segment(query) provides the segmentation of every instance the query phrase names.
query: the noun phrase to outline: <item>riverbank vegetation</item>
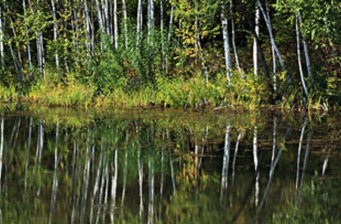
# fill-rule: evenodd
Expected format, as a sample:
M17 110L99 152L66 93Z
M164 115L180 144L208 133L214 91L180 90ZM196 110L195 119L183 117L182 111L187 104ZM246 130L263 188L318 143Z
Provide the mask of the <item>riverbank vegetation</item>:
M61 0L41 1L19 0L9 1L1 0L0 5L0 61L1 65L0 100L7 102L11 101L44 104L49 106L146 107L156 106L167 107L242 107L251 109L266 105L273 105L283 108L304 107L327 110L340 105L340 88L341 60L340 17L341 3L334 1L323 2L314 0L305 1L259 0L238 1L204 0L134 0L130 1L104 0Z

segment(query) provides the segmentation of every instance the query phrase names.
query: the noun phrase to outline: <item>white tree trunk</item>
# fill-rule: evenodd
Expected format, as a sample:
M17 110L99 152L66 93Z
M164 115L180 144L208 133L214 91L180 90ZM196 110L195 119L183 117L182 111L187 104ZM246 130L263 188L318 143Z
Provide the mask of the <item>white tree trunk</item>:
M125 45L126 50L128 47L128 24L127 9L126 0L122 0L122 4L123 18L124 33Z
M100 5L99 0L97 0L95 1L96 5L97 15L100 31L101 29L101 34L100 43L101 51L103 54L104 49L103 42L103 34L105 31L104 24L103 20L102 13Z
M271 43L271 44L275 51L279 60L280 65L283 72L285 71L285 68L281 53L279 51L276 45L275 40L273 36L272 30L272 26L268 18L266 13L261 4L259 0L257 1L257 5L261 11L267 27Z
M148 40L151 45L153 44L152 37L154 29L154 0L148 0L148 25L147 23L148 29Z
M91 37L90 24L90 20L88 7L87 0L83 0L84 2L84 15L85 19L86 33L86 44L88 56L90 56L91 48Z
M231 70L231 63L230 48L228 30L228 23L225 10L225 6L223 2L222 5L222 14L221 12L223 38L224 44L224 48L225 62L226 70L227 74L228 82L231 83L231 75L232 77Z
M2 9L0 5L0 54L1 68L4 69L4 55L5 57L4 52L4 35L3 24L2 13Z
M51 0L52 9L53 25L54 23L53 32L54 41L55 45L57 43L58 33L58 23L56 15L55 1L53 0ZM55 58L56 68L59 69L59 56L57 48L55 51Z
M136 47L139 47L140 46L140 42L142 38L142 32L143 18L142 1L143 0L138 0L137 13L137 23L136 30L137 28L136 33L137 33L136 36Z
M241 76L242 76L242 72L240 66L238 54L237 47L235 41L235 27L233 11L233 0L230 0L230 9L231 21L232 37L232 43L234 55L236 66L240 75Z
M38 34L37 39L38 37L37 45L39 45L38 50L38 66L43 77L44 75L45 77L45 61L44 44L43 36L42 32L38 32ZM38 7L37 8L39 12L39 4L40 0L37 0L37 3Z
M298 15L296 15L295 23L296 31L297 49L297 57L299 70L300 76L301 81L303 89L308 100L309 96L308 90L305 83L303 69L301 61L301 57L300 42L300 33L299 28Z
M33 67L32 62L31 49L30 42L29 38L30 39L28 27L29 26L25 25L26 41L27 48L27 52L29 67L30 72L29 76L32 77L32 73ZM26 4L25 0L23 0L24 19L26 20L27 17L26 12ZM1 18L1 14L0 16Z
M109 11L109 5L108 0L105 0L104 3L105 4L102 4L103 9L104 7L104 12L105 24L106 30L105 28L107 35L111 36L110 35L110 26Z
M304 37L302 37L303 44L305 57L306 61L307 70L308 74L308 78L311 80L312 79L311 64L309 53L308 47ZM303 24L302 23L302 18L300 12L301 11L298 11L298 15L299 25Z
M257 42L256 38L259 38L259 24L260 14L259 7L256 6L255 13L255 33L257 36L258 37L254 37L253 44L253 57L254 75L257 76L258 74L258 51Z
M114 43L115 49L118 49L118 24L117 9L117 0L114 0Z
M174 7L175 6L171 5L170 13L169 24L168 31L168 35L167 39L168 45L169 45L171 41L172 33L174 18ZM169 71L168 67L169 67L168 63L169 64L168 58L169 54L168 56L168 50L166 51L165 60L166 66L165 71L166 69L166 73L167 75Z
M272 68L273 72L273 89L275 93L277 90L277 76L276 72L277 74L276 67L276 55L274 46L271 45L272 58L273 70ZM270 23L271 23L270 15L267 3L266 1L266 11L267 17Z
M165 38L164 31L164 0L160 0L160 25L161 39L161 43L162 59L162 69L164 72L165 68L165 43L164 36Z

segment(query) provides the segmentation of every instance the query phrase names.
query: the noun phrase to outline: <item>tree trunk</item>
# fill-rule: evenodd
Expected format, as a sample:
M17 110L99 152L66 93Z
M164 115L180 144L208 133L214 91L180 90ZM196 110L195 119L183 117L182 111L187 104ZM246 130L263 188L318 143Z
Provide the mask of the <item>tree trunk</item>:
M164 29L164 0L161 0L160 3L160 24L161 40L161 48L162 66L162 70L165 71L165 50Z
M2 9L0 5L0 57L1 67L2 71L4 68L4 56L5 58L4 49L4 33L3 22L3 18Z
M44 43L42 31L39 31L37 35L37 45L38 53L37 51L38 59L38 66L41 73L44 78L45 74L45 58L44 47ZM37 8L39 14L39 4L40 0L37 0Z
M148 40L150 45L154 44L153 43L152 37L154 30L154 0L148 0L148 25L147 23L148 29Z
M104 52L103 39L103 34L105 31L104 24L103 20L102 13L100 5L99 0L97 0L95 1L96 5L97 15L99 26L99 28L101 31L100 44L102 54Z
M168 33L167 42L169 46L170 44L172 35L172 31L174 19L174 7L175 6L171 5L170 14L169 22ZM165 57L166 59L165 58L166 64L166 69L165 67L166 73L167 75L169 71L168 66L169 68L169 62L168 55L169 57L168 51L167 49Z
M307 98L308 99L309 99L309 95L308 90L305 83L303 69L301 61L301 57L300 42L300 35L299 28L298 15L296 15L295 22L296 31L297 49L297 57L299 70L300 76L301 81L304 92Z
M33 67L32 62L31 49L30 42L28 26L26 24L25 26L26 40L27 52L29 67L29 77L33 77L32 76ZM23 0L24 19L25 21L27 17L26 12L26 4L25 0ZM1 18L1 14L0 16Z
M233 11L233 0L230 0L230 9L231 21L232 37L232 43L234 55L236 66L240 75L241 76L242 76L242 72L240 66L238 54L237 47L235 41L235 25Z
M136 34L137 32L136 37L136 46L137 48L140 47L140 42L142 38L142 29L143 17L142 12L143 14L142 5L142 0L138 0L137 13L137 17L136 21L137 19Z
M277 47L275 41L272 31L272 26L268 18L266 13L261 4L259 0L257 0L257 5L261 11L262 14L266 24L268 31L272 47L273 47L277 55L279 61L280 67L281 65L282 72L285 72L285 66L283 61L282 56ZM286 76L290 83L292 83L292 79L291 78L287 73Z
M115 49L118 49L118 24L117 9L117 0L114 0L114 43Z
M58 23L56 15L55 1L53 0L51 0L52 9L53 25L54 23L53 32L54 41L55 45L57 43L58 33ZM59 56L58 49L56 49L55 52L55 60L57 71L59 68Z
M312 76L311 67L311 63L309 53L308 47L304 37L302 36L303 45L304 49L305 59L306 59L306 63L308 75L309 80L311 81L313 77ZM298 11L298 15L299 27L302 23L302 18L300 12L301 11ZM308 84L309 86L309 83Z
M271 44L272 59L273 67L272 65L273 79L273 90L275 94L277 90L277 76L276 72L277 74L276 67L276 56L275 49ZM270 23L271 23L270 15L268 6L267 1L265 2L266 6L266 11L267 17Z
M225 6L224 2L223 4L222 2L222 14L221 12L223 38L224 44L224 48L225 62L226 70L227 74L228 82L231 83L231 75L232 77L231 70L231 64L230 47L229 40L228 27L228 23L226 15Z
M124 33L125 45L126 50L128 47L128 26L127 9L126 0L122 0L122 4L123 18Z
M254 75L257 76L258 74L258 53L257 42L256 38L259 38L259 23L260 15L259 6L258 8L256 4L255 13L255 33L257 36L258 37L254 37L253 44L253 57Z
M88 56L90 56L91 48L91 41L90 20L88 7L87 0L83 0L84 2L84 14L86 26L86 44Z

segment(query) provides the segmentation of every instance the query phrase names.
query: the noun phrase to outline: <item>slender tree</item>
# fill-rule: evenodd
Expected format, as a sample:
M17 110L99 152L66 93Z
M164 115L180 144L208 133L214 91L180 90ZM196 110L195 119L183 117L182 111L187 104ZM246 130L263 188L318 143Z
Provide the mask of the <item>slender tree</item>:
M117 0L114 0L114 43L115 49L118 49L118 36L119 38L118 34L119 36L118 31L118 19L117 12L118 14L117 9L118 11L117 4Z
M128 20L127 7L126 0L122 0L122 6L123 18L124 34L125 44L125 48L128 48Z
M0 59L2 71L4 68L4 60L5 56L4 51L4 33L3 20L3 16L2 7L0 4Z
M308 100L309 96L308 90L307 88L304 77L303 68L301 60L301 48L300 39L299 22L298 15L296 15L295 22L296 32L297 50L297 57L299 70L302 86L305 94Z
M253 57L254 75L257 76L258 74L258 49L257 42L256 38L259 38L259 27L260 13L259 8L256 4L255 11L255 34L258 35L252 38L254 38L253 43Z
M53 28L53 39L55 44L57 44L58 34L58 23L56 13L55 0L51 0L52 10L52 15L54 27ZM60 65L58 49L56 49L55 52L55 58L56 68L59 69L59 63ZM23 0L24 2L26 1L24 0Z
M235 23L233 9L233 0L230 0L230 7L231 25L232 39L232 43L234 55L236 66L240 75L241 77L242 75L242 73L239 61L238 52L235 40L236 39L235 35Z
M231 78L232 74L231 69L231 65L230 46L229 39L228 26L228 22L226 12L226 6L224 2L222 2L221 5L222 12L221 13L222 27L223 39L224 43L224 47L225 63L228 82L231 83Z

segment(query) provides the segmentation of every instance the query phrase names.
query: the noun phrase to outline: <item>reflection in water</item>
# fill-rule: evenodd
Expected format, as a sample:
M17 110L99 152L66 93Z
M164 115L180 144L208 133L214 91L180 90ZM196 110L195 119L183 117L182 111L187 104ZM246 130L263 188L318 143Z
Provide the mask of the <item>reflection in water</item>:
M258 123L246 121L228 121L226 126L221 122L199 125L174 126L165 120L137 119L99 119L94 123L75 125L62 122L52 122L41 117L8 117L1 115L0 158L0 223L16 222L21 223L148 223L245 223L284 222L287 216L299 222L303 216L307 221L317 219L332 221L336 221L340 218L337 212L341 205L334 200L340 196L340 191L334 189L340 184L339 167L340 140L338 136L340 127L329 126L330 133L321 132L319 127L326 124L305 118L288 122L285 118L276 115L262 120ZM323 212L316 214L307 209L312 206L316 209L321 208Z

